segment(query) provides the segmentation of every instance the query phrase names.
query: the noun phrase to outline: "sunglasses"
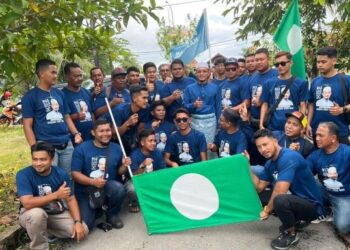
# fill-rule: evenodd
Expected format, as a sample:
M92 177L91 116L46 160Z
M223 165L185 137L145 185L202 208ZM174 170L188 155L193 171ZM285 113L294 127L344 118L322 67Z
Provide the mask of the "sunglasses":
M226 68L224 69L228 72L231 71L235 72L237 69L238 68Z
M283 67L287 65L287 63L291 62L289 61L285 61L287 62L276 62L274 65L276 68L280 66L278 65L281 65Z
M188 120L188 118L178 118L174 120L178 123L182 123L180 122L186 123Z

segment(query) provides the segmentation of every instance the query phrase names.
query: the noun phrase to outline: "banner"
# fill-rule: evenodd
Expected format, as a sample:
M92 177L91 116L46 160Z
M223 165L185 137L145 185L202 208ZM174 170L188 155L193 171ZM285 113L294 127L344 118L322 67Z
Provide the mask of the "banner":
M175 168L161 170L150 173L134 176L133 181L147 228L149 234L167 233L189 229L213 226L231 223L254 221L261 219L259 215L262 210L262 206L252 181L247 159L241 155L236 155L231 157L216 159Z

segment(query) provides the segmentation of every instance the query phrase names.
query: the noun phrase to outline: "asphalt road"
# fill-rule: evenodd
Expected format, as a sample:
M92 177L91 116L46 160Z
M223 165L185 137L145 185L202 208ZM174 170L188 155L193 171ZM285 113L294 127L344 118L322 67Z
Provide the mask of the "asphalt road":
M148 249L152 250L185 249L218 249L223 250L227 249L252 250L270 249L270 241L278 235L279 220L272 216L267 221L263 221L241 224L233 224L174 233L162 235L148 235L141 213L133 214L123 211L121 217L125 223L124 228L118 230L114 229L108 232L97 229L91 232L87 239L79 243L73 243L66 245L66 249L97 250L104 249L133 250ZM345 245L337 237L330 223L324 222L319 224L312 224L304 229L300 234L300 242L292 249L345 250Z

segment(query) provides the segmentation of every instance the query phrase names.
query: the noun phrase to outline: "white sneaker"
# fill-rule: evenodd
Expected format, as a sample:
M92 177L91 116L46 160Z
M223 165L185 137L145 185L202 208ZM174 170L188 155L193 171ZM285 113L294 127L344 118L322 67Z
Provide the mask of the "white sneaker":
M322 215L320 216L315 220L311 221L312 224L317 224L323 222L332 222L333 220L333 216L329 215L326 216Z

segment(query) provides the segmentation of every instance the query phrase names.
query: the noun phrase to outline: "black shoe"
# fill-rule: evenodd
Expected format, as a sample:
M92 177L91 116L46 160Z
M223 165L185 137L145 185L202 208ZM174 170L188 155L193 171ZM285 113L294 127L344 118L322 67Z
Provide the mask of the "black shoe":
M108 220L107 218L107 222L111 224L114 228L119 229L120 229L124 226L123 221L118 217L120 216L112 216L114 217L110 217Z
M282 250L289 249L292 245L296 245L298 243L299 239L297 236L297 234L293 235L288 234L288 232L284 231L285 232L281 232L279 236L271 242L271 247L274 249Z

